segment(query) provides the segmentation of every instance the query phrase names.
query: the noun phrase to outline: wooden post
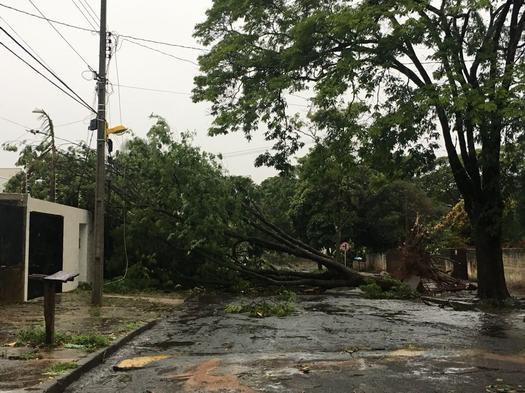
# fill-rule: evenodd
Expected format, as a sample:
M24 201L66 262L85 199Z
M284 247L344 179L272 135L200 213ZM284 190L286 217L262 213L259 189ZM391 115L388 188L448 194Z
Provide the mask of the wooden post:
M32 280L36 280L42 282L44 290L44 308L45 330L45 344L53 346L55 337L54 331L55 319L56 283L64 283L72 281L80 274L76 273L70 273L59 271L52 275L38 274L31 274L27 277Z
M45 344L49 345L53 345L54 341L55 309L55 292L56 286L54 281L43 280L44 290L44 308L45 330Z

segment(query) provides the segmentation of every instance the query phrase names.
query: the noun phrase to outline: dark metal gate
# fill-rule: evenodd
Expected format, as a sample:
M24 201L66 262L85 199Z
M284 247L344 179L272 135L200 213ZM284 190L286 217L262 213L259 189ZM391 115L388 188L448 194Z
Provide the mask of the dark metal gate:
M64 218L60 216L35 212L31 212L30 217L29 240L29 274L43 274L50 275L63 269L63 248ZM43 296L43 286L41 282L30 280L28 283L28 299ZM57 285L57 291L61 292L61 285Z

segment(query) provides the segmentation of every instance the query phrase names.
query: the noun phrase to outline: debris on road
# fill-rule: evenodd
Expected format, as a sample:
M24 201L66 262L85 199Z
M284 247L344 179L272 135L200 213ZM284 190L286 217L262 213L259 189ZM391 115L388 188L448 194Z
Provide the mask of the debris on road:
M137 357L126 359L121 361L112 368L116 371L123 371L143 368L155 362L172 357L171 355L154 355L150 356L145 356Z

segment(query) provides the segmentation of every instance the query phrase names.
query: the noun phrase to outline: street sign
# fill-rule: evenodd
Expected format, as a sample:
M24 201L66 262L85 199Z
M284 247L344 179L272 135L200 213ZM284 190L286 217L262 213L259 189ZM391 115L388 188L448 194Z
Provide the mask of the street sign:
M340 250L344 252L344 265L347 266L347 253L351 248L350 244L347 242L342 242L340 245Z

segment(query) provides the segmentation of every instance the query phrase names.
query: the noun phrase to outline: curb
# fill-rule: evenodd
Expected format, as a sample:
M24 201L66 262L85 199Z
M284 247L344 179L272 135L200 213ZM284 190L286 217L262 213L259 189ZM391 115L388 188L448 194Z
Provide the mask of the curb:
M78 361L78 367L52 381L42 384L36 389L30 389L43 393L62 393L71 384L76 381L85 373L104 362L106 358L110 356L138 335L155 326L160 320L153 320L114 342L108 347L100 350Z

